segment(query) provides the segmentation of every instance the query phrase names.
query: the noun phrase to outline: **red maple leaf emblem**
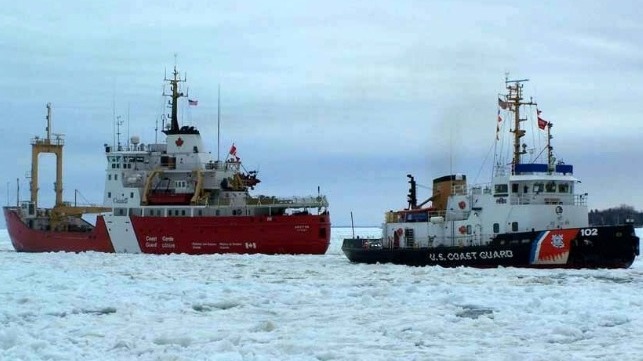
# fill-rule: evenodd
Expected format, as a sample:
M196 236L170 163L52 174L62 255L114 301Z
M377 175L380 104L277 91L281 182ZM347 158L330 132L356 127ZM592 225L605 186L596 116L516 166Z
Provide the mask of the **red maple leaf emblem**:
M175 142L175 144L179 147L181 147L182 146L184 142L180 136Z

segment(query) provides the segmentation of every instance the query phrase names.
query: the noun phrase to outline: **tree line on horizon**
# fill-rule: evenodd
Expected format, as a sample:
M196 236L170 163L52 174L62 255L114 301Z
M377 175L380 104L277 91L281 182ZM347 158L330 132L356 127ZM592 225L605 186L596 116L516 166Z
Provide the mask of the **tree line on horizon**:
M639 227L643 226L643 212L635 210L633 206L622 204L623 205L602 210L594 209L589 211L589 225L591 226L612 225L628 223L634 223L635 227Z

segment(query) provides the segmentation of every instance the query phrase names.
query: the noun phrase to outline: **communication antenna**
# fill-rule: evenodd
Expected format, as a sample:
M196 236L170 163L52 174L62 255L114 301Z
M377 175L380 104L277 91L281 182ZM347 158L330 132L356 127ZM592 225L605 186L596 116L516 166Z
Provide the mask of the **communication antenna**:
M120 115L116 117L116 125L117 149L119 151L123 150L122 149L120 141L120 127L123 123L123 120L121 120L121 116Z
M218 93L217 114L217 161L220 161L220 110L221 106L220 101L220 83L218 86Z
M115 148L116 146L116 124L115 105L115 88L113 91L113 100L112 108L113 132L113 143L112 147Z
M127 112L127 147L129 150L130 142L130 103L128 103Z

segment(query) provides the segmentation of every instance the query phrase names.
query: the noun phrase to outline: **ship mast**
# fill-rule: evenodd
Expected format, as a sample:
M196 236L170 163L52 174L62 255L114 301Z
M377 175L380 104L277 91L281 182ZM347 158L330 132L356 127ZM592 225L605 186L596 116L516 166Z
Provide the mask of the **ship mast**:
M526 153L526 145L521 145L521 139L525 134L525 130L521 129L521 122L526 121L526 119L520 119L520 106L527 105L538 105L531 99L527 102L523 101L522 93L523 83L529 81L529 79L509 80L507 76L505 82L508 91L506 98L506 102L510 110L514 112L514 129L510 131L514 134L514 147L512 163L513 167L521 163L521 155Z
M55 202L55 206L59 206L63 204L62 195L63 195L62 172L62 161L64 141L61 134L52 134L56 137L52 139L51 124L52 120L51 103L47 103L47 113L46 117L47 123L46 131L47 135L44 139L37 137L33 138L31 142L32 148L32 162L30 188L31 194L31 201L36 207L38 200L38 185L39 155L42 153L52 153L56 155L56 181L54 187L56 196Z
M170 128L162 131L166 134L175 134L179 133L178 116L178 99L181 97L186 97L189 95L179 92L179 83L186 81L185 77L181 79L175 65L173 72L173 78L169 80L166 76L163 80L170 83L170 87L171 93L167 94L163 91L163 96L167 96L171 98L170 103L171 107L170 122Z
M553 154L553 147L551 144L551 140L553 137L551 134L551 129L553 125L551 122L547 122L547 156L548 172L551 174L554 170L554 164L555 160Z

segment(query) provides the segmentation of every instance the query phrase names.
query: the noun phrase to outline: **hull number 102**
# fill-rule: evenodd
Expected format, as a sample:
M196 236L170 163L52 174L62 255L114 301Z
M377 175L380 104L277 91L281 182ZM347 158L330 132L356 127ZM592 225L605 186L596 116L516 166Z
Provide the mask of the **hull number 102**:
M596 228L586 228L580 230L581 235L585 237L592 236L597 236L598 234L598 229Z

